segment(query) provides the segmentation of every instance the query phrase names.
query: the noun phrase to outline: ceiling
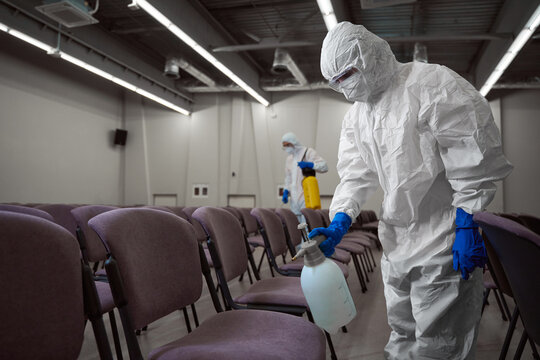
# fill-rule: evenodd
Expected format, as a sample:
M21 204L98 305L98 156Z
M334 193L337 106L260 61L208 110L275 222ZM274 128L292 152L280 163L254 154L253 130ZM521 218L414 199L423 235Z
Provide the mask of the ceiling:
M503 53L523 26L522 19L528 15L520 12L514 7L528 3L530 9L537 6L539 0L418 0L411 3L370 9L363 9L360 0L332 0L338 21L346 20L363 25L369 30L389 41L398 61L405 62L412 61L415 41L427 46L428 61L449 67L479 87L479 81L487 77L485 69L494 67L493 51ZM311 45L285 48L310 84L325 85L319 66L321 45L327 31L316 0L155 0L177 10L179 22L184 7L196 12L196 18L191 19L191 31L202 38L212 39L210 34L218 33L220 41L209 41L202 45L209 50L220 46L254 44L256 38L285 42L292 41L305 41ZM238 91L231 80L141 9L133 10L127 6L132 0L100 0L98 11L93 15L100 23L79 28L63 29L76 39L81 36L91 43L90 28L98 29L112 41L121 42L132 58L134 53L144 64L156 83L164 82L164 86L173 87L191 102L190 94L199 91ZM237 52L213 53L242 65L239 71L250 70L262 89L268 91L283 90L283 84L293 89L297 82L290 72L276 74L271 71L275 50L270 48ZM528 87L540 84L540 36L537 30L494 87ZM167 57L181 57L215 81L218 87L212 90L182 69L178 80L159 79ZM42 21L55 25L53 21L36 11L34 7L41 4L41 0L0 0L22 9ZM116 53L110 56L117 58L122 56ZM93 46L99 49L100 44L94 42ZM109 48L105 47L101 51L106 54ZM120 48L109 46L116 52ZM378 3L388 0L371 0ZM181 29L183 23L175 22Z

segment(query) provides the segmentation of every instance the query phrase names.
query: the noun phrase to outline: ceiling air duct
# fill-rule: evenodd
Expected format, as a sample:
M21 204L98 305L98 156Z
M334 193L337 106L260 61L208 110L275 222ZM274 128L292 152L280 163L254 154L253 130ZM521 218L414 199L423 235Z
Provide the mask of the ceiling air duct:
M272 73L277 74L282 74L287 71L290 71L300 85L307 85L308 82L304 75L287 51L281 48L277 48L275 51L273 64L271 70Z
M43 5L35 7L36 9L45 15L64 26L70 28L93 24L98 23L98 20L91 16L97 11L99 0L97 0L95 9L89 8L84 0L64 0L60 1L56 0L45 0Z
M179 69L181 69L185 71L200 81L208 86L213 87L216 85L215 81L198 69L185 60L181 58L177 57L169 57L165 63L164 76L175 79L180 78Z

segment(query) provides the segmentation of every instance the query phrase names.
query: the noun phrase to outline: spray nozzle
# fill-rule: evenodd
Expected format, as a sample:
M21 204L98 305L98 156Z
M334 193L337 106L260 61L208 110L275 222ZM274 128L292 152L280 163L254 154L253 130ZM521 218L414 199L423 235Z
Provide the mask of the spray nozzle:
M327 238L323 235L318 235L311 239L309 239L306 229L307 225L304 223L298 225L298 229L300 229L304 240L302 243L301 248L297 253L295 257L292 258L293 261L299 257L304 256L304 265L309 266L314 266L324 261L325 257L319 247L319 245Z

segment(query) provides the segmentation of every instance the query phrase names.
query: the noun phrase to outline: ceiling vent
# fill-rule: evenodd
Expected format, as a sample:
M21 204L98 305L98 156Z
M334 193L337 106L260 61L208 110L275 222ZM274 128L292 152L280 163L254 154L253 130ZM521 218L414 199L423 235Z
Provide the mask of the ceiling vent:
M37 10L66 27L70 28L93 24L98 23L98 20L91 16L90 12L87 6L85 5L83 0L73 0L51 1L49 0L43 5L35 7Z
M415 0L360 0L362 10L363 9L370 9L383 7L396 5L413 3L417 1Z

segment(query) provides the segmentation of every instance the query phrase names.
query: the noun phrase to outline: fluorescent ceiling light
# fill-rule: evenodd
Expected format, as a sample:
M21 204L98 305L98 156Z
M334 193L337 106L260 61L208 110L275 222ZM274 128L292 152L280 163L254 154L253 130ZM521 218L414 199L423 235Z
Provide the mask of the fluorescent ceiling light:
M247 84L209 52L200 45L192 38L183 31L176 25L173 23L164 15L155 8L146 0L134 0L138 6L147 12L151 16L159 22L180 39L213 65L258 101L265 106L269 105L268 101L254 89Z
M58 51L59 56L63 59L69 62L108 80L148 98L182 114L189 116L190 112L159 97L137 87L102 70L93 66L62 51ZM10 28L0 22L0 30L20 39L45 51L48 53L53 53L55 49L52 47L29 36L16 30Z
M495 68L481 88L480 93L485 97L491 89L514 59L522 48L533 34L540 23L540 7L539 5L524 27L520 32L498 63Z
M333 27L337 25L337 19L335 15L331 0L317 0L322 16L328 31L330 31Z

